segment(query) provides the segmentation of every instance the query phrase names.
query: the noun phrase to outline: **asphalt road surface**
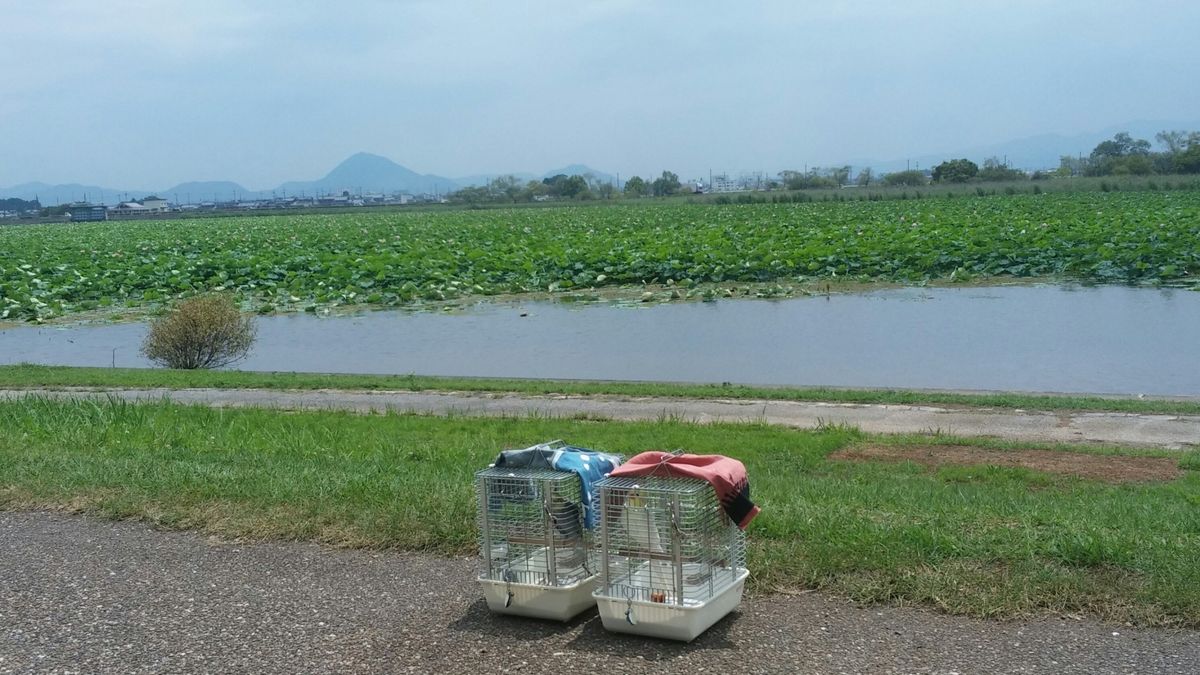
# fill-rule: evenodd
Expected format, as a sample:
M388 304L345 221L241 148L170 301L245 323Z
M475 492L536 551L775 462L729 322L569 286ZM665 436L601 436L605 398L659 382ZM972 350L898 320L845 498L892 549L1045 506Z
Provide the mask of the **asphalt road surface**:
M593 611L565 625L488 614L473 580L476 561L394 553L332 550L308 543L222 543L195 533L158 531L141 524L38 512L0 512L0 673L325 673L346 672L495 673L914 673L1200 673L1200 632L1141 629L1060 616L1004 623L954 617L914 608L864 607L818 593L749 597L738 610L690 644L608 634Z

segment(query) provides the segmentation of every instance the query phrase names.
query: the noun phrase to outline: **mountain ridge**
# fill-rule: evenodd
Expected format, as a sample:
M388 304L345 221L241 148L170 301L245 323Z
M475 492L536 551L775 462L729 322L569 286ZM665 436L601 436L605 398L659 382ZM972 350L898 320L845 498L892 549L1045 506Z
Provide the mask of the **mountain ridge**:
M307 181L287 181L273 189L251 190L234 181L188 181L163 190L121 189L77 183L51 184L36 181L0 188L0 198L38 199L43 205L65 204L83 200L107 204L142 198L154 194L177 202L192 203L285 196L371 192L446 193L462 187L484 185L498 176L512 175L523 181L544 179L561 173L569 175L591 173L598 181L616 183L616 176L581 164L572 164L540 174L520 172L469 175L453 179L433 174L421 174L380 155L367 152L358 152L346 158L321 178ZM940 153L924 153L901 159L883 160L858 158L844 163L856 168L868 166L881 173L911 168L929 169L942 161L963 157L979 162L993 156L1007 160L1011 166L1030 170L1055 168L1062 155L1088 154L1095 145L1121 131L1152 141L1156 132L1173 129L1200 130L1200 121L1136 120L1098 130L1074 134L1046 133Z

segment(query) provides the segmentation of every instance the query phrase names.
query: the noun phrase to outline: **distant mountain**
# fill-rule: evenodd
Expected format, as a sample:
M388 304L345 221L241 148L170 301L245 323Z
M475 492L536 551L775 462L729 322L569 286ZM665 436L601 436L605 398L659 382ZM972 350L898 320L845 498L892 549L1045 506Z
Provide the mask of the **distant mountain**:
M382 156L361 152L345 160L323 178L315 181L289 182L280 186L277 191L291 194L338 193L346 191L356 194L360 192L397 192L421 193L434 192L443 193L455 190L460 186L451 179L429 174L419 174Z
M472 187L484 186L496 178L503 176L513 176L524 183L533 180L541 180L558 175L586 175L590 174L597 180L601 182L616 182L616 176L597 170L581 164L572 164L561 168L548 171L540 175L522 172L516 172L485 174L479 174L455 178L455 182L463 187L474 186Z
M190 182L182 183L162 192L157 193L158 196L177 203L224 202L238 200L254 199L265 195L260 191L251 191L237 183L228 181L206 181L204 182ZM270 195L269 190L265 196Z
M585 165L579 164L572 164L562 168L549 171L543 174L542 178L548 178L557 175L584 175L591 174L598 182L616 182L616 178L614 175L593 169Z
M0 188L0 198L14 197L25 200L39 199L43 205L62 204L85 200L94 203L114 204L126 200L135 200L154 194L177 203L192 203L241 200L287 195L316 194L374 192L445 193L458 189L459 183L437 175L419 174L384 157L367 153L358 153L348 158L319 180L286 182L274 190L250 190L235 182L227 181L186 182L163 190L128 190L76 184L52 185L38 182Z
M501 174L479 174L455 178L454 180L460 187L478 187L485 186L497 177L510 175L513 176L523 183L533 180L540 180L542 178L531 173L517 172Z
M126 199L139 199L153 193L143 190L120 190L91 185L73 184L52 185L39 182L31 182L0 189L0 199L13 197L25 200L38 199L43 206L51 206L82 201L88 201L94 203L115 204Z
M524 182L559 175L592 175L596 181L617 183L616 176L581 164L573 164L537 175L528 173L480 174L454 179L428 174L419 174L382 156L362 152L348 158L319 180L286 182L274 190L249 190L232 181L185 182L165 190L121 189L79 184L52 185L40 182L31 182L0 189L0 198L36 199L46 206L82 201L109 204L138 199L154 194L175 202L225 201L287 195L373 192L446 193L465 186L483 185L500 175L513 175ZM874 159L858 159L847 162L857 170L868 165L880 173L901 170L906 167L930 169L945 160L964 157L979 163L989 157L1006 158L1011 166L1028 170L1056 168L1062 155L1088 155L1097 144L1122 131L1154 142L1154 134L1164 130L1200 130L1200 121L1142 121L1130 122L1091 132L1070 135L1044 134L997 143L885 161Z

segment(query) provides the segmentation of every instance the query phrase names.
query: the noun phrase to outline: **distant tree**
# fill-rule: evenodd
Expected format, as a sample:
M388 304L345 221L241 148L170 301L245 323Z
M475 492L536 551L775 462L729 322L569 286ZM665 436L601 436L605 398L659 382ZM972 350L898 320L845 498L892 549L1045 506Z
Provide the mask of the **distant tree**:
M864 167L859 173L856 179L856 184L861 187L865 187L870 186L874 177L872 169L869 167Z
M1060 156L1060 165L1056 173L1061 177L1067 177L1084 175L1087 172L1088 160L1083 158L1066 155Z
M615 198L616 192L616 188L612 182L599 182L592 191L596 196L597 198L606 200Z
M977 178L982 181L1012 181L1023 180L1027 178L1026 174L1022 170L1014 169L1009 167L997 157L993 156L985 159L983 168L978 173Z
M547 195L549 194L549 187L541 181L535 180L530 180L525 186L521 194L522 201L534 201L535 198Z
M590 196L586 180L581 176L577 175L573 175L561 184L560 191L562 196L570 198L578 198L583 197L587 192Z
M1154 159L1148 154L1137 154L1128 156L1110 162L1108 173L1112 175L1150 175L1155 173L1155 166Z
M17 198L0 199L0 211L11 211L19 213L34 213L39 211L43 207L37 199L28 201Z
M834 167L827 170L827 177L831 179L838 187L848 183L852 167L848 165L838 167Z
M597 193L603 185L607 184L609 182L598 177L593 173L589 171L581 175L590 191Z
M1143 139L1134 139L1126 132L1120 132L1111 139L1098 144L1089 156L1086 174L1095 176L1136 174L1140 176L1154 172L1154 162L1150 155L1151 143Z
M625 182L624 189L625 196L638 197L644 196L647 192L647 184L641 177L634 175Z
M1167 153L1174 155L1187 150L1189 134L1184 131L1169 131L1165 130L1156 134L1155 138L1159 143L1163 145ZM1193 132L1192 136L1196 136L1200 134Z
M797 190L804 189L804 184L805 174L801 172L792 170L783 170L778 175L785 188L792 190Z
M932 172L932 180L937 183L945 182L960 183L969 181L979 173L979 166L967 159L966 158L945 161L935 167Z
M1156 138L1165 148L1165 152L1155 159L1156 168L1163 172L1186 173L1200 173L1200 132L1172 131L1164 131L1157 134Z
M512 175L503 175L495 178L489 182L488 189L491 194L495 199L504 201L515 202L519 200L524 189L518 178Z
M575 198L581 196L582 193L588 190L588 186L586 181L582 176L576 175L568 176L564 174L559 174L552 177L544 179L543 182L547 185L549 194L556 197Z
M907 170L887 174L883 177L883 181L886 185L893 186L922 186L927 184L927 178L920 170Z
M1126 132L1121 132L1114 135L1113 139L1101 142L1091 153L1091 159L1117 158L1134 155L1149 155L1151 147L1150 142L1143 139L1134 139Z
M805 172L786 170L779 173L779 177L785 187L790 190L821 189L833 188L838 186L837 181L830 176L831 171L823 171L818 167L814 167Z
M653 181L652 186L652 191L655 196L667 196L677 194L681 187L681 183L678 178L677 174L669 171L663 171L661 176Z
M1173 171L1180 173L1191 174L1200 173L1200 138L1197 141L1190 144L1187 149L1177 154L1173 158Z
M493 194L487 186L469 186L458 190L449 194L448 198L451 202L469 204L478 204L492 201L494 197Z

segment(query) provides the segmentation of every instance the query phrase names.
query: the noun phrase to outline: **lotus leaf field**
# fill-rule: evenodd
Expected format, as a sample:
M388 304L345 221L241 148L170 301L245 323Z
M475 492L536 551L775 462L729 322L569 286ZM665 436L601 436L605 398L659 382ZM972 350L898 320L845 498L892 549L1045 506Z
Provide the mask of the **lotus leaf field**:
M1196 286L1200 270L1200 191L1076 193L911 200L744 205L647 204L477 211L394 212L33 225L0 228L0 320L37 320L100 308L152 307L176 297L212 290L232 290L250 307L265 311L356 305L396 306L472 296L650 284L672 285L678 294L705 293L740 283L788 283L828 279L914 283L989 278L1051 278L1089 282Z

